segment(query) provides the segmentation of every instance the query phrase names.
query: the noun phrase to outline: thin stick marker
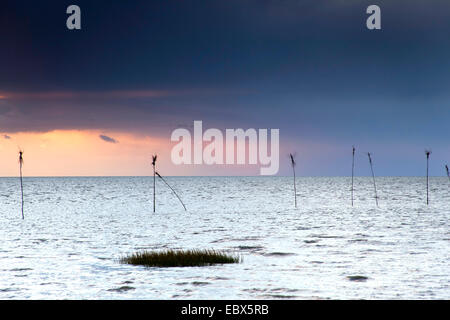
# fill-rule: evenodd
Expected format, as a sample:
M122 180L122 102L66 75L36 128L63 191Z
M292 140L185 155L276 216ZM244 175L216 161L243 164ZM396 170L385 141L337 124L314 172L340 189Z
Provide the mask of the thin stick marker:
M187 210L183 202L176 192L168 183L157 171L156 174L168 187L169 187L178 199L184 208L186 212Z
M24 205L23 188L23 179L22 174L23 158L23 153L24 153L21 149L19 152L19 160L20 174L20 178L21 196L21 207L22 219L24 219Z
M296 195L297 197L296 188L296 178L295 169L296 163L294 159L294 155L290 153L289 156L290 156L291 164L293 170L294 184L294 194L295 208L297 208L297 204Z
M378 200L377 189L376 184L375 177L374 173L372 159L371 154L369 151L368 156L370 165L373 179L373 182L375 194L375 198L377 207L378 207Z

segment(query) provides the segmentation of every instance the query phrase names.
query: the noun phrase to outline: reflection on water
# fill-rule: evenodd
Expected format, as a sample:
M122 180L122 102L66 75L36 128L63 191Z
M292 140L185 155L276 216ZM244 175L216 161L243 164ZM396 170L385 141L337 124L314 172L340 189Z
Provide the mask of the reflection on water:
M450 213L450 186L445 178L431 178L431 205L426 207L426 191L423 178L378 178L380 208L376 207L370 178L356 178L355 207L351 207L349 178L297 178L298 208L294 209L292 177L189 177L167 178L186 203L187 213L162 182L157 185L157 213L152 212L152 178L110 178L24 178L25 220L21 220L19 179L0 178L0 299L216 299L404 299L409 298L450 299L450 230L448 217ZM137 250L154 250L166 248L179 249L206 248L223 249L242 255L243 263L189 268L147 268L118 264L119 257Z

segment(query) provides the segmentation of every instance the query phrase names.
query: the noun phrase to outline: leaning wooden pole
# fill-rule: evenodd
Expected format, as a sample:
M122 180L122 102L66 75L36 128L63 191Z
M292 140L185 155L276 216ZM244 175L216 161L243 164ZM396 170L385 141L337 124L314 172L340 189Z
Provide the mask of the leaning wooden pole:
M371 153L368 153L368 156L371 169L373 180L374 189L375 193L375 197L377 208L378 206L378 200L376 184L375 177L374 173L372 160L371 155Z
M157 155L153 155L152 158L153 176L153 212L157 211L156 210L156 165Z
M186 212L187 210L185 204L183 202L176 192L168 183L157 171L156 174L168 187L169 187L178 199L184 208Z
M448 165L445 165L447 176L450 183L450 174Z
M23 151L19 151L19 160L20 174L20 178L21 196L21 207L22 219L24 219L24 205L23 188L23 177L22 173L23 159Z

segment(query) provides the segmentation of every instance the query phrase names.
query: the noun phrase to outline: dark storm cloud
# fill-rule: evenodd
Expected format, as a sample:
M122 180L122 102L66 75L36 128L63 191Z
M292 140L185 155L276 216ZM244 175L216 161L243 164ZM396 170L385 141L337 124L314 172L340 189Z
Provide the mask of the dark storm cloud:
M116 130L150 134L155 136L168 135L180 122L189 124L196 119L206 119L219 121L237 118L243 114L237 107L231 108L233 101L243 93L229 91L221 92L201 92L193 93L179 93L162 97L132 96L129 92L121 96L117 94L110 95L89 94L85 96L78 93L72 95L67 92L59 94L51 93L41 93L38 97L25 94L20 98L8 100L8 105L2 115L2 107L0 103L0 127L2 131L12 132L31 131L43 132L56 129L87 129ZM217 98L221 102L218 106Z
M383 31L371 34L365 27L365 10L372 1L304 1L251 0L247 1L169 1L126 2L120 1L79 1L78 5L82 8L83 26L81 31L68 31L65 27L65 10L67 3L43 1L37 6L20 5L9 1L3 6L0 15L0 34L2 40L0 90L70 90L141 89L177 89L189 86L257 86L278 85L307 92L317 92L326 89L330 94L354 91L366 94L374 87L392 93L406 79L412 79L412 86L420 86L424 82L409 76L415 71L437 72L436 65L442 60L443 72L448 70L447 55L449 48L447 33L449 25L449 3L441 1L377 1L382 8ZM441 50L432 50L439 44ZM377 83L369 87L368 82Z
M105 135L99 135L100 139L101 139L106 142L111 143L118 143L118 141L113 138L110 137Z
M366 27L366 7L375 3L371 0L298 0L134 1L79 1L82 12L82 31L68 31L65 26L67 2L35 1L24 2L2 1L0 13L0 130L4 132L31 131L46 131L56 129L90 129L134 131L167 136L180 123L187 127L195 120L203 120L206 126L279 128L284 141L317 137L339 143L352 145L357 138L367 142L397 141L401 144L439 142L447 141L450 116L450 85L448 79L450 72L450 2L442 0L425 1L413 0L376 0L382 11L382 31L369 31Z

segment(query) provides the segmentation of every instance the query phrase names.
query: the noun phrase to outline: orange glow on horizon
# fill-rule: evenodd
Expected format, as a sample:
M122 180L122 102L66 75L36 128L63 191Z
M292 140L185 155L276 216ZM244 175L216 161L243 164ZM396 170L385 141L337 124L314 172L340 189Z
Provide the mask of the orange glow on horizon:
M18 176L18 154L19 148L24 150L24 175L29 176L118 176L151 175L151 154L158 153L160 158L164 159L168 153L165 139L134 135L118 132L106 132L91 130L58 130L44 133L37 133L25 132L13 134L2 133L0 139L0 176ZM108 142L101 139L99 135L105 135L114 139L117 143ZM11 138L6 139L5 135Z
M0 132L0 177L17 177L19 173L18 158L19 149L24 150L24 162L23 173L25 177L92 176L152 176L151 158L152 154L158 154L157 170L164 176L210 176L259 175L260 165L174 165L171 160L171 151L176 142L170 141L170 136L166 138L137 135L124 132L120 132L93 130L57 130L48 132L25 132L13 133ZM106 141L99 136L105 135Z

